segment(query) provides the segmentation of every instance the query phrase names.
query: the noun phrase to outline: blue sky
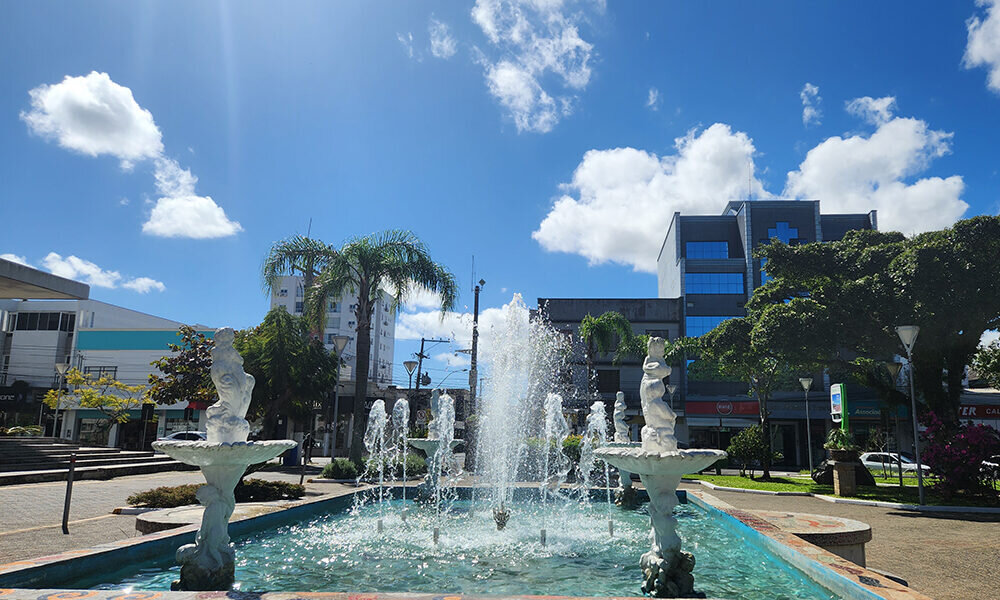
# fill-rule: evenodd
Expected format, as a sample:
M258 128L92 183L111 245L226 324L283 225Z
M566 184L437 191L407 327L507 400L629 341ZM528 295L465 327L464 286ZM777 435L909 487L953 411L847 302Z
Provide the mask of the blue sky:
M538 296L648 297L657 293L651 267L671 213L718 213L727 201L748 196L819 198L826 213L879 209L881 228L910 232L944 227L958 218L999 212L1000 12L993 0L978 2L619 2L470 2L265 3L169 2L0 3L0 219L5 225L0 252L92 283L91 297L177 320L242 327L258 323L269 305L258 280L261 260L271 242L306 230L331 243L385 228L412 228L464 284L459 310L471 305L471 260L486 283L482 306L496 309L521 292L530 306ZM396 363L407 358L415 343L404 338L461 334L461 315L441 319L419 300L400 317ZM445 374L444 356L432 366Z

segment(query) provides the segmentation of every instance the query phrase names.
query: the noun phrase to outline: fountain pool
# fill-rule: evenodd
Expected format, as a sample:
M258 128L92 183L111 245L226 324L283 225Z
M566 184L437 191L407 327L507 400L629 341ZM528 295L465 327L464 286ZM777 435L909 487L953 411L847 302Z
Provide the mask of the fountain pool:
M624 596L641 595L634 567L649 538L649 516L644 507L633 511L614 510L615 535L609 538L607 529L608 509L604 502L577 504L514 501L510 526L498 533L489 510L460 499L440 525L439 544L433 542L431 532L439 518L429 505L409 504L405 523L395 512L384 515L384 533L376 535L377 506L369 505L354 514L347 510L315 515L236 538L236 586L242 591L292 591L296 590L465 593ZM768 598L831 599L837 596L719 522L705 510L689 503L677 507L678 530L685 544L697 557L695 572L701 592L716 598ZM62 584L73 589L130 589L134 591L168 590L179 569L169 556ZM539 523L549 529L545 546L539 540Z

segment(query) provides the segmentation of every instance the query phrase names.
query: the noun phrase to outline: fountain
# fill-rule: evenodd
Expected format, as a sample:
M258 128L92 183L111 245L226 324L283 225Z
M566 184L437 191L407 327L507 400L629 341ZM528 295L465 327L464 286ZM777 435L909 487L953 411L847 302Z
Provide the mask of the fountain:
M440 508L442 477L446 469L451 468L451 450L461 442L454 439L454 424L455 420L454 401L449 394L441 395L438 389L432 391L430 403L431 419L428 424L428 434L426 438L408 438L407 443L424 452L427 458L427 472L423 482L418 489L418 497L423 500L433 500L437 508Z
M590 407L590 411L585 421L585 431L582 438L580 448L580 461L578 467L578 481L580 500L589 501L591 487L594 483L593 474L597 464L596 449L607 445L607 431L606 410L604 402L597 400ZM605 485L607 485L607 473L605 473ZM609 499L610 501L610 490L608 490Z
M249 465L265 462L296 445L296 441L286 440L247 442L249 424L245 418L255 381L253 377L242 370L243 360L233 346L234 332L232 328L221 328L215 332L211 375L220 399L207 410L207 441L157 441L152 447L181 462L200 467L207 483L198 489L196 496L205 509L195 543L182 546L176 551L176 560L181 564L180 579L174 582L172 589L195 591L228 590L234 581L234 565L235 553L230 543L228 523L235 506L234 489Z
M393 428L393 445L397 450L398 454L397 458L398 462L401 466L402 498L403 511L400 516L405 520L406 489L407 477L406 463L408 455L407 449L408 449L407 437L410 413L408 401L405 397L399 397L393 406L391 420Z
M387 414L385 408L385 403L383 399L376 399L370 410L363 441L369 457L366 467L365 474L369 473L373 467L378 471L378 500L380 505L384 498L385 474L385 468L390 459L389 455L391 451L387 446L386 441Z
M563 451L563 445L569 434L569 426L563 413L562 398L559 394L549 393L546 397L544 409L545 413L543 457L543 463L540 481L541 498L543 502L550 496L558 496L562 485L571 467L570 461Z
M642 555L640 562L644 577L642 591L657 597L692 597L694 556L681 550L681 541L676 532L677 522L672 513L678 502L676 491L683 474L698 471L725 457L725 451L704 449L678 450L674 432L675 414L661 398L666 391L663 380L671 371L664 358L665 342L663 338L651 337L648 344L648 354L643 362L644 375L640 385L641 406L646 423L641 431L642 447L603 447L595 452L596 456L620 469L639 474L650 498L649 512L652 529L652 546L650 551Z
M631 441L628 426L625 422L625 412L626 408L624 391L617 391L613 414L614 426L614 436L612 446L617 447L627 447L639 445ZM623 508L631 509L638 506L635 487L632 485L631 472L618 468L620 484L615 493L615 504Z

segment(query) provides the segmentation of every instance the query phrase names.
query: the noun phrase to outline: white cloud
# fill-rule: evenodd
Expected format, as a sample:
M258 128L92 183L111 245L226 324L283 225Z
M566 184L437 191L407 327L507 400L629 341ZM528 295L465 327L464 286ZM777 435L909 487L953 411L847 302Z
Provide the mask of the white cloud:
M855 101L853 113L876 122L886 118L869 137L859 135L843 138L836 136L827 139L809 151L797 170L789 173L784 194L790 197L820 199L825 212L858 213L878 209L879 228L886 231L895 230L908 234L948 227L964 214L969 205L960 199L964 186L962 176L921 178L911 183L906 182L929 167L931 160L949 153L952 134L930 129L926 122L912 118L889 118L892 103L868 98Z
M428 28L431 42L431 51L433 55L438 58L448 59L454 55L457 51L457 43L454 37L451 36L448 25L431 17Z
M402 309L406 311L429 310L440 310L442 299L440 294L415 285L411 282L405 291ZM383 290L389 295L394 297L396 293L394 286L389 285Z
M466 368L470 367L471 363L470 355L465 354L447 353L440 353L433 356L433 359L443 363L448 367L453 368Z
M819 125L821 121L822 114L819 108L822 99L819 95L819 87L807 82L799 93L803 108L802 117L803 125L808 126L812 124Z
M864 120L873 125L879 126L888 122L892 119L895 107L896 99L890 96L875 99L868 96L852 99L845 104L847 112L855 116Z
M980 344L981 347L985 347L997 340L1000 339L1000 331L994 330L985 330L981 337Z
M41 261L45 268L55 275L83 282L95 286L109 288L115 288L121 278L120 273L116 271L109 271L102 269L94 263L71 255L64 258L55 252L51 252Z
M450 311L443 314L438 310L433 310L406 312L399 314L395 335L396 340L418 340L424 338L450 339L459 348L471 348L473 315L469 312L460 312ZM500 329L504 322L503 308L490 307L480 310L479 323L478 354L480 359L486 360L493 355L493 346L494 328Z
M472 18L486 36L495 51L496 57L481 56L488 88L506 110L520 131L549 132L561 118L571 113L574 94L588 85L591 75L590 61L593 46L580 37L578 27L586 18L584 10L569 10L561 1L539 0L477 0L472 12ZM586 3L603 10L603 2ZM547 91L544 87L558 88L558 92Z
M719 214L727 202L747 197L750 182L754 197L768 197L762 185L753 175L753 142L745 133L732 131L728 125L717 123L699 133L693 130L684 137L675 139L676 155L660 156L633 148L588 151L574 172L571 182L562 186L564 192L532 235L546 250L581 254L592 264L611 262L632 266L636 271L655 272L656 260L673 213L678 211L684 214Z
M84 77L66 76L61 83L50 85L43 84L29 91L32 109L20 115L31 131L49 139L55 139L62 147L91 156L111 155L119 159L123 169L129 170L139 160L153 160L156 185L162 197L158 199L149 219L143 226L144 233L169 237L212 238L232 235L242 230L239 223L229 220L222 209L209 197L196 196L194 189L197 178L188 170L181 169L177 162L165 156L160 132L150 112L137 104L130 89L115 82L105 73L92 72ZM119 204L128 205L128 198L123 198Z
M61 147L90 156L110 155L120 159L123 169L130 169L135 161L159 156L163 150L160 131L156 125L150 112L137 104L130 89L113 82L107 73L94 72L82 77L66 76L61 83L50 85L44 84L30 90L31 110L20 114L31 130L42 137L56 140Z
M403 47L407 54L409 58L413 59L415 57L415 53L413 45L413 38L412 33L406 33L408 34L397 33L397 39Z
M144 294L154 289L161 292L165 291L165 286L162 282L146 277L139 277L127 281L121 286L133 290L139 293Z
M659 98L659 93L658 89L654 87L650 87L648 91L646 106L654 111L658 110Z
M120 286L142 293L146 293L154 289L161 292L166 289L163 283L147 277L130 278L122 282L122 275L117 271L103 269L93 262L71 255L64 257L57 253L51 252L41 261L44 268L55 275L82 282L90 285L112 289Z
M27 261L26 257L17 255L10 253L4 253L0 254L0 258L8 261L20 264L26 266L31 267L30 263Z
M977 14L967 19L968 41L962 64L967 68L984 67L988 70L987 87L1000 94L1000 3L996 0L977 0L976 5L986 8L986 14L984 19Z
M143 233L164 237L179 237L205 239L230 236L242 230L240 223L231 220L226 216L225 211L214 202L211 197L195 195L195 185L198 179L188 169L182 169L174 159L158 158L155 163L156 186L161 196L157 199L148 219L142 226Z

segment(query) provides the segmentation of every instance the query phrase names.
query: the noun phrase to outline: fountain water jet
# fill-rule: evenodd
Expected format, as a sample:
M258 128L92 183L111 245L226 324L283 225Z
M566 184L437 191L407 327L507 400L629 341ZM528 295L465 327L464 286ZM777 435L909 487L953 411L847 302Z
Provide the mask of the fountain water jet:
M423 451L427 458L427 473L418 491L419 497L424 500L433 500L438 511L440 511L444 473L453 465L452 449L461 442L454 439L455 412L453 398L447 394L441 395L439 390L435 389L431 395L430 406L432 418L428 424L428 438L408 438L407 443Z
M616 397L613 414L614 430L613 446L637 446L638 444L631 441L628 426L625 421L625 412L626 408L624 392L618 391ZM622 469L618 469L620 485L615 492L615 504L623 508L634 508L638 505L635 488L632 484L631 473Z
M245 418L255 381L253 377L243 371L243 360L233 346L234 332L232 328L220 328L214 335L211 375L219 396L218 401L207 409L207 441L157 441L152 447L183 463L200 466L207 483L198 489L196 496L205 509L195 543L182 546L177 550L176 559L181 564L180 579L172 584L172 589L192 591L228 590L233 583L235 553L229 541L228 523L235 506L234 489L249 465L268 461L297 444L292 440L248 442L249 424Z
M544 409L545 413L543 457L543 463L540 481L541 498L543 502L551 495L559 495L559 491L571 467L569 459L563 452L563 444L569 435L569 426L564 415L561 395L554 393L549 393L546 397Z
M693 593L693 579L694 556L681 550L681 541L676 532L676 521L672 513L678 501L676 490L683 474L698 471L725 457L726 453L720 450L678 450L674 432L675 414L661 398L666 391L663 380L671 371L664 358L665 342L663 338L651 337L648 344L648 354L643 362L644 375L640 387L642 408L646 424L641 431L642 443L640 448L624 447L606 447L597 450L596 455L620 469L638 473L650 497L650 519L652 527L652 549L641 556L640 565L644 574L643 591L658 597L690 597Z
M384 400L379 399L374 402L369 414L363 441L369 456L368 466L366 468L367 473L374 465L378 473L378 500L380 504L384 501L384 492L385 467L389 459L390 450L386 444L386 433L387 417Z
M408 401L405 397L400 397L393 406L391 419L394 438L394 446L397 448L399 465L401 465L402 487L402 502L403 508L400 516L405 520L406 487L407 481L406 463L408 454L408 448L407 437L409 426L409 419L410 413Z

